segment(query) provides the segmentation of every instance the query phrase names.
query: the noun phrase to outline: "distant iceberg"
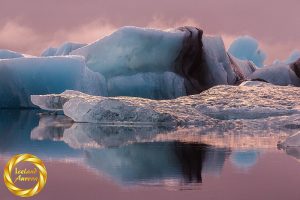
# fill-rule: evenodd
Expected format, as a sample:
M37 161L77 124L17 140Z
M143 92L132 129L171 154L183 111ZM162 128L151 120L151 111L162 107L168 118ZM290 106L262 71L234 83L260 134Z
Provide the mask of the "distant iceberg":
M10 59L24 57L22 54L8 50L2 49L0 49L0 59Z
M241 59L242 60L247 60L251 61L257 65L257 66L262 67L264 66L264 62L266 58L266 53L260 49L259 44L257 40L249 36L241 36L243 37L239 37L233 41L228 50L229 54L230 53L237 58Z

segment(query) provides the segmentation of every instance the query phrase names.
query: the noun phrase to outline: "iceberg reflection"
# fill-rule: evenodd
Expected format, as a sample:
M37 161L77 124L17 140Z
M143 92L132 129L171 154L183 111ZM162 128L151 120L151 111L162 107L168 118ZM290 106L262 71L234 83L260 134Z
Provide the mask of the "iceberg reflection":
M103 175L122 185L172 185L183 187L205 182L205 175L219 176L227 159L232 161L231 163L240 168L251 168L257 164L259 155L263 148L269 148L279 139L273 135L268 137L264 134L232 134L236 128L225 129L218 127L177 128L170 126L147 126L127 125L119 126L81 123L74 123L68 118L63 115L39 114L39 110L26 110L20 111L8 110L0 112L0 156L9 156L19 153L31 153L49 161L70 160L83 165L85 169L95 171L98 175ZM299 150L294 148L286 150L286 153L299 159ZM244 145L251 140L252 149Z

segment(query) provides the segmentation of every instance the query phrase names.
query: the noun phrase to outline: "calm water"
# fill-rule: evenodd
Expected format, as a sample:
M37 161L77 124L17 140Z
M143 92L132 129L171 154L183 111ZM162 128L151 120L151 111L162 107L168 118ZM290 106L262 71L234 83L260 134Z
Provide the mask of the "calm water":
M114 199L211 199L235 199L240 200L249 199L277 199L300 200L300 150L296 149L286 152L267 145L249 148L242 148L223 145L214 145L197 140L173 139L167 137L170 132L174 131L172 127L115 127L81 124L74 126L66 119L60 116L47 117L38 115L38 111L18 111L8 110L0 112L0 165L2 170L9 157L19 153L30 153L36 155L45 161L48 173L48 180L45 189L37 196L33 198L42 200L51 199ZM2 181L0 181L0 200L16 199L5 187Z

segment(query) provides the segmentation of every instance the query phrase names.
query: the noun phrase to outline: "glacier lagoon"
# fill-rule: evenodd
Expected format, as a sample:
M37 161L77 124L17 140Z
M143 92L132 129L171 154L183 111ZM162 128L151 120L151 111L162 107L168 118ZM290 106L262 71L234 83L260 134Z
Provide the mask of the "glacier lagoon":
M38 156L44 160L51 174L49 178L49 187L36 199L54 199L63 196L74 199L83 199L82 194L89 194L91 199L98 199L100 195L105 199L133 199L150 198L165 198L181 199L188 194L191 198L238 199L242 196L246 199L297 199L300 195L297 188L300 182L299 177L294 175L299 173L300 145L300 108L299 104L300 78L300 61L297 57L288 62L277 62L269 66L261 67L264 56L239 55L232 51L227 52L221 37L204 35L202 30L195 27L183 27L168 31L131 27L124 27L110 35L90 44L71 43L67 42L58 47L51 47L42 52L40 57L26 55L6 50L0 50L0 164L4 165L5 160L15 154L27 152ZM0 184L0 192L9 199L8 191ZM249 51L259 52L255 43L254 48ZM290 187L286 187L286 182L291 183ZM72 190L64 192L62 188ZM73 187L66 187L69 183Z

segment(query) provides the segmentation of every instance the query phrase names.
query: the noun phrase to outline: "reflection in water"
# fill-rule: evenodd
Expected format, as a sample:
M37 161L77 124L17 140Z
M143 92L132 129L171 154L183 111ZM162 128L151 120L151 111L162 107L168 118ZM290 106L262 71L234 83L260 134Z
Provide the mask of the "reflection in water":
M291 156L295 158L300 161L300 147L290 147L286 149L286 153Z
M187 183L192 182L202 183L202 174L203 168L207 174L208 171L212 171L215 173L220 173L226 159L230 152L230 149L220 148L211 148L210 146L203 144L197 144L193 143L191 144L176 142L174 146L175 148L174 150L180 164L182 173Z
M182 170L182 172L186 182L191 182L195 181L198 183L202 183L202 172L203 164L205 160L207 145L201 144L187 144L176 142L175 145L175 152L180 162Z
M179 182L188 183L194 182L198 183L202 182L202 174L220 174L225 160L231 151L225 148L213 148L204 144L192 144L177 142L153 142L151 143L139 143L113 148L100 149L86 150L87 156L86 155L87 162L91 167L107 174L122 183L127 183L160 184L165 180L171 180Z
M30 136L32 129L38 125L39 121L38 110L21 110L23 111L15 110L0 110L0 151L1 155L11 156L15 154L24 153L30 153L38 156L45 159L50 158L61 158L61 159L73 157L77 157L80 153L80 151L69 148L68 145L62 142L53 142L48 140L44 140L36 141L31 140Z
M179 130L173 127L149 126L105 126L97 124L73 124L71 120L61 115L38 115L38 110L28 111L10 111L0 111L0 154L8 156L18 153L32 153L44 159L58 160L72 159L76 161L80 160L86 168L93 169L98 173L106 175L121 184L132 184L163 185L171 183L177 185L184 186L194 183L203 183L203 177L207 174L220 176L225 160L230 156L232 162L237 166L243 168L249 168L256 164L259 154L259 150L233 150L229 147L215 147L211 145L202 143L201 138L186 141L187 132L192 132L187 129L180 135L182 129ZM299 151L287 151L287 153L299 158ZM205 133L205 141L209 141L209 133ZM218 130L219 140L222 136ZM211 137L212 143L214 142L214 137ZM198 135L193 132L189 134Z
M242 169L248 169L254 166L257 162L259 155L260 152L256 150L251 150L237 151L238 150L234 151L233 152L231 156L231 160L235 166L236 166Z

